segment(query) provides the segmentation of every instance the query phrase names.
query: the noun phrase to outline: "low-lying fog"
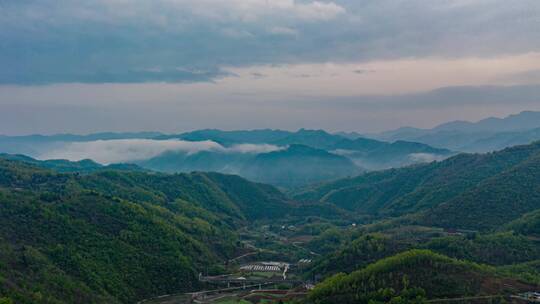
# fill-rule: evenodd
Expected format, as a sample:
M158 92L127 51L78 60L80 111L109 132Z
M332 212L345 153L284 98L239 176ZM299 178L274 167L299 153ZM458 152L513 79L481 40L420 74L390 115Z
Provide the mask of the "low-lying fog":
M152 158L166 152L184 152L190 154L194 154L203 151L209 151L227 153L247 153L254 154L265 153L280 150L282 147L266 144L240 144L227 147L221 145L213 141L200 141L196 142L179 140L126 139L118 140L101 140L86 142L70 142L40 154L36 158L41 160L52 159L64 159L75 161L86 159L91 159L101 164L122 163L148 159Z

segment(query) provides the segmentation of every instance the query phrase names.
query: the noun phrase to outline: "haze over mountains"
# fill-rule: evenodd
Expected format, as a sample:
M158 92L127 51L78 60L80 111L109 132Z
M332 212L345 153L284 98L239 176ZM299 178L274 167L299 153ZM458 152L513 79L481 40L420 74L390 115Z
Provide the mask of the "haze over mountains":
M491 304L540 303L540 0L68 0L0 0L0 304Z
M473 152L485 152L497 150L514 145L522 144L526 144L540 139L540 112L526 111L503 118L487 118L476 122L456 121L442 124L432 129L422 129L406 127L369 136L377 139L389 141L404 140L418 142L430 145L435 147L446 148L454 151Z
M163 134L155 132L125 133L101 133L81 136L68 134L47 136L38 135L22 136L0 136L0 152L12 154L20 154L43 160L60 159L75 161L90 159L99 164L132 163L146 169L172 173L176 172L209 171L240 175L255 181L268 183L283 187L296 187L356 175L362 172L392 168L443 159L460 152L485 152L499 150L510 146L529 143L540 138L540 112L524 112L504 118L488 118L475 123L459 121L442 124L432 129L403 128L365 137L357 133L329 133L322 130L310 130L302 129L295 132L271 129L226 131L212 129L176 134Z
M403 168L368 173L352 178L339 180L297 192L294 198L298 200L315 201L334 204L340 208L377 217L393 217L414 214L418 215L412 222L430 226L447 227L475 230L490 230L516 219L540 206L540 141L530 145L518 146L487 154L461 154L442 161ZM484 213L489 209L489 215ZM480 200L483 204L476 204Z
M296 132L277 130L231 131L211 130L203 130L175 135L169 135L150 133L134 133L122 134L108 133L83 136L69 135L6 137L0 138L0 149L4 149L5 153L27 155L41 160L56 159L64 159L75 161L90 159L100 164L131 163L147 169L171 173L176 172L210 171L241 175L252 180L287 187L295 187L343 177L356 175L364 171L395 167L444 158L452 154L450 150L433 148L423 144L401 141L391 143L364 138L350 139L320 130L306 130L302 129Z
M367 303L374 299L404 298L414 302L420 299L489 295L500 292L507 295L535 289L540 281L537 270L540 253L538 244L540 199L540 142L486 154L460 154L442 161L370 173L309 187L288 195L269 185L253 183L237 176L215 173L167 174L147 172L136 166L102 166L93 162L41 161L22 156L3 155L0 160L0 213L3 217L0 233L0 294L21 303L106 303L129 303L149 297L205 288L197 275L203 271L224 275L238 267L231 259L249 253L264 257L285 259L293 264L306 255L315 261L306 268L298 268L294 274L299 279L317 276L320 282L302 303ZM290 145L288 149L258 155L270 155L280 161L283 151L305 155L329 153L304 145ZM453 235L441 229L464 231Z
M317 283L313 291L298 294L296 284L290 287L295 300L305 304L390 302L421 303L426 299L501 294L507 297L540 287L540 248L537 239L540 234L540 141L508 147L494 152L469 154L412 141L400 140L400 136L419 134L419 139L440 137L441 145L457 144L452 138L474 138L475 144L490 142L495 146L536 139L538 112L525 112L503 119L486 119L477 123L459 122L446 123L431 130L402 129L380 135L397 137L391 142L363 137L355 133L331 134L322 130L241 130L237 131L201 130L181 134L141 133L105 133L82 136L72 135L0 137L0 145L11 153L0 153L0 212L3 222L0 232L0 296L0 300L18 303L131 303L148 297L213 288L202 280L203 273L235 278L257 276L240 268L243 259L281 260L296 266L288 275L304 283Z

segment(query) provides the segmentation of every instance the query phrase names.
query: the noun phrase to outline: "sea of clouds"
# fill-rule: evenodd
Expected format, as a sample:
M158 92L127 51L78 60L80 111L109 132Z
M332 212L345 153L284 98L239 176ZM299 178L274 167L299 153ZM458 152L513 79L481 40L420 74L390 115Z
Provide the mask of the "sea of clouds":
M196 142L179 140L126 139L119 140L101 140L86 142L69 142L62 146L49 151L42 152L37 158L42 160L51 159L66 159L72 161L76 161L84 159L90 159L102 164L123 163L149 159L157 156L165 152L182 152L190 154L194 154L203 151L210 151L222 153L249 153L253 154L266 153L283 149L281 147L265 144L240 144L227 147L221 145L213 141L200 141Z

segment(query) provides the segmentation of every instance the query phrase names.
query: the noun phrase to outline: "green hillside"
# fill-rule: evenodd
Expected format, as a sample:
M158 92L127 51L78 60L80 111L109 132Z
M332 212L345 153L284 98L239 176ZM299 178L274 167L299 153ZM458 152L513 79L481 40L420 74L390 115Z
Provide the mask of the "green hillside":
M519 217L524 214L540 208L540 153L536 153L529 158L497 175L484 180L475 187L439 205L421 216L421 222L426 224L439 226L479 230L487 230L494 229Z
M202 270L219 271L219 263L234 254L237 238L232 226L246 218L277 216L286 210L287 203L279 192L272 187L250 183L237 177L202 173L171 175L113 171L84 175L58 173L16 161L0 160L0 216L3 220L0 229L0 246L4 249L0 255L0 294L11 298L17 303L36 303L115 302L130 303L147 297L196 288L198 284L197 276Z
M534 189L539 186L540 142L525 146L519 146L488 154L462 154L440 162L364 174L358 177L340 180L313 188L297 192L294 197L299 200L328 202L354 212L379 216L397 216L424 211L419 218L421 224L456 228L477 229L492 229L540 207L539 191Z
M151 174L132 172L118 172L110 171L82 177L80 182L87 188L134 201L151 201L170 209L169 203L178 200L188 201L198 207L218 213L219 217L241 220L259 218L268 218L285 214L289 206L284 195L273 187L249 182L237 176L195 172L190 174ZM236 188L227 188L227 185L234 185Z
M540 245L537 241L529 239L526 236L507 232L501 233L483 234L476 234L472 236L450 236L433 239L424 244L419 244L418 247L425 248L454 258L497 266L522 263L538 259L540 259Z
M350 273L380 259L411 249L427 249L454 258L495 266L502 266L529 262L540 259L540 245L537 240L531 239L525 235L509 232L501 232L485 234L476 233L467 235L448 235L441 229L417 226L401 226L394 228L384 228L378 232L366 233L353 237L351 241L334 246L334 251L327 254L317 259L313 265L306 271L308 277L318 277L325 278L338 272Z
M402 251L406 250L410 247L405 243L399 242L392 238L382 234L368 234L355 239L349 243L335 251L320 258L309 270L309 277L320 276L325 277L329 275L341 272L350 273L378 260L398 253Z
M523 216L505 225L502 229L514 231L521 234L528 235L534 237L540 237L540 209L524 214Z
M197 276L202 272L216 274L233 271L244 261L229 263L229 259L248 254L247 259L284 259L292 263L305 258L313 261L293 269L292 277L322 280L306 301L316 303L423 302L427 299L451 297L507 294L536 289L539 278L538 212L540 205L540 142L487 154L462 154L444 161L370 173L301 190L291 198L272 186L251 182L239 176L199 172L172 174L140 171L138 167L94 167L92 162L38 161L21 155L0 158L0 257L0 298L7 297L18 303L132 303L148 297L203 288ZM306 177L333 173L329 168L350 168L350 160L323 150L293 144L287 149L258 155L253 163L266 179L293 175L275 171L296 166Z
M494 295L525 290L534 286L522 283L515 279L497 274L493 268L454 259L426 250L411 250L378 261L348 275L338 274L324 281L315 288L310 295L310 299L315 303L368 303L373 300L387 302L394 296L419 301L424 297L430 299L460 297L474 295Z
M70 161L61 159L47 160L38 160L24 155L16 154L10 154L0 153L0 159L19 161L36 165L40 167L54 170L60 172L68 172L91 173L101 171L109 171L113 170L120 171L148 171L133 164L125 164L121 163L108 165L102 165L88 159L77 161Z

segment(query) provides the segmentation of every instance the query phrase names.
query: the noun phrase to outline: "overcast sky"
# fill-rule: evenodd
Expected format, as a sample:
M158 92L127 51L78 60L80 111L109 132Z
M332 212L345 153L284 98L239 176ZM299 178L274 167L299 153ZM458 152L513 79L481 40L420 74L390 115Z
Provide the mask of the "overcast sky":
M407 125L425 127L456 119L476 120L489 116L503 116L525 110L540 110L540 0L320 0L0 0L0 134L11 134L149 130L176 132L204 128L240 129L269 128L295 129L303 127L366 132L385 130Z

